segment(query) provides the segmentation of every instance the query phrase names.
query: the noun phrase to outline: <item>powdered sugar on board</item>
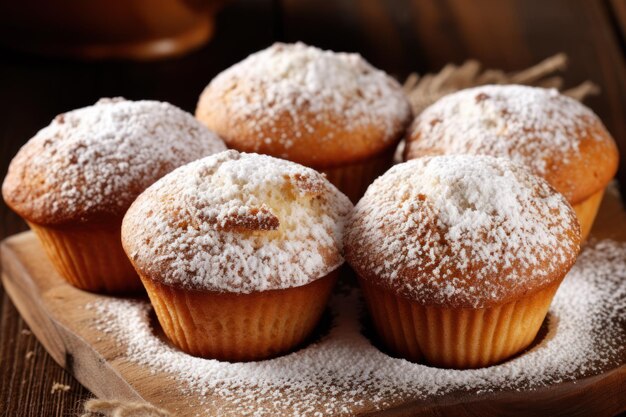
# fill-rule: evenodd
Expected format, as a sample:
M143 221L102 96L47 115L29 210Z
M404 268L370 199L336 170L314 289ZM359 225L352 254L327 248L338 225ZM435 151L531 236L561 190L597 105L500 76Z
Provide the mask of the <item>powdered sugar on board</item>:
M168 103L153 101L131 101L120 98L99 100L95 105L71 111L57 116L50 125L39 131L20 151L12 162L3 189L4 196L20 213L25 212L27 218L46 224L63 222L68 220L96 218L102 215L121 216L140 192L166 173L183 164L226 149L220 138L200 123L191 115Z
M263 155L242 153L230 150L191 163L172 172L154 184L134 202L124 218L122 229L123 246L137 268L152 277L157 277L166 284L198 289L244 293L302 286L335 270L343 261L341 250L344 223L352 209L350 201L320 173L295 163Z
M507 159L487 156L449 155L420 158L396 165L376 180L356 206L346 229L345 244L346 259L361 276L379 285L397 290L405 296L423 303L456 307L479 307L507 301L517 293L535 290L560 279L573 263L578 252L580 239L578 222L575 213L563 197L555 191L543 180Z
M573 99L560 94L557 90L517 85L487 85L459 91L444 97L423 111L414 122L408 145L409 155L413 157L425 154L457 154L461 153L484 154L509 158L520 164L531 167L536 174L546 175L549 169L559 169L561 165L567 164L567 155L578 152L581 139L592 124L601 124L598 118L590 109ZM604 140L606 136L593 136L598 140ZM552 166L553 161L561 161Z
M193 410L178 410L183 415L213 415L300 416L349 415L389 408L408 401L426 401L445 394L469 392L478 395L490 392L530 390L601 373L616 362L626 362L626 244L605 240L587 246L559 289L550 310L547 333L541 341L524 354L503 364L476 370L454 370L433 368L390 357L378 350L362 335L360 318L363 308L357 289L337 292L331 303L333 322L330 332L318 342L289 355L267 361L247 363L228 363L192 357L173 348L157 335L151 326L150 306L142 301L104 299L85 307L97 314L95 326L105 338L111 338L126 350L126 360L145 366L158 376L171 380L182 396L202 405Z

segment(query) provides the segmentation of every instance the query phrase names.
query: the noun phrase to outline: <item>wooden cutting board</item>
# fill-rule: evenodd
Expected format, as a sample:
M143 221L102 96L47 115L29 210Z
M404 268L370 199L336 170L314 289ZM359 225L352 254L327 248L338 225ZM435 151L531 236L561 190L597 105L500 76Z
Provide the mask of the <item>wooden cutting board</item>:
M94 328L95 312L83 307L104 297L75 289L58 276L45 256L33 232L26 232L7 239L1 244L2 266L2 281L7 292L28 325L55 361L74 375L76 379L100 398L149 402L174 412L180 417L193 416L206 411L200 404L182 393L170 379L153 374L146 368L125 358L126 349ZM530 391L505 391L458 395L450 393L426 400L411 400L383 411L360 410L360 414L387 416L514 416L523 415L580 416L611 416L626 410L626 357L622 355L604 368L604 372L574 381L553 384ZM614 189L606 195L592 234L596 237L626 241L626 214Z

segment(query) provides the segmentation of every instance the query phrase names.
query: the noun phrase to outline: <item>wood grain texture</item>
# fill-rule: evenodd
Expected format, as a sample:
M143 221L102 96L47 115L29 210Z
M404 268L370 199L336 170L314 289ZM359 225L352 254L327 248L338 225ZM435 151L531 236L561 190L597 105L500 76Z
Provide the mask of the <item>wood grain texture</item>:
M202 406L198 398L185 395L182 388L165 374L153 373L152 369L127 360L125 356L126 346L112 337L104 337L94 326L99 316L97 312L84 306L105 297L79 290L71 286L55 273L33 233L27 232L7 239L0 248L4 268L2 278L5 287L21 314L55 361L65 368L100 398L146 401L177 413L178 417L191 417L208 410L210 416L220 408L213 409L213 400ZM604 367L605 371L573 382L556 383L529 391L505 390L486 394L448 393L426 399L411 400L379 412L354 412L359 415L398 416L404 415L423 416L513 416L533 414L557 416L609 416L626 410L626 355L622 355ZM597 238L609 237L626 242L626 214L616 192L609 192L605 200L592 235Z
M492 66L515 70L560 51L570 54L570 68L566 74L566 85L573 85L587 79L597 81L603 89L603 94L587 102L605 121L625 152L626 126L623 115L626 104L626 71L624 67L624 35L626 3L622 0L476 0L467 5L461 0L371 0L360 2L345 0L321 2L310 0L237 0L230 2L218 18L216 37L205 48L183 58L155 63L103 62L98 64L39 58L0 49L0 176L4 176L10 160L24 142L60 112L91 104L100 97L121 95L131 99L149 98L169 101L187 110L193 111L198 94L211 77L224 68L276 40L301 40L332 49L358 51L374 64L401 78L410 72L436 71L448 62L460 62L468 58L477 58ZM76 416L82 400L91 395L51 359L33 336L20 335L25 324L0 286L0 416ZM25 224L0 201L0 238L25 230ZM51 395L50 388L55 381L72 386L68 392ZM624 185L626 163L622 162L620 176ZM24 356L32 350L35 355L27 360Z

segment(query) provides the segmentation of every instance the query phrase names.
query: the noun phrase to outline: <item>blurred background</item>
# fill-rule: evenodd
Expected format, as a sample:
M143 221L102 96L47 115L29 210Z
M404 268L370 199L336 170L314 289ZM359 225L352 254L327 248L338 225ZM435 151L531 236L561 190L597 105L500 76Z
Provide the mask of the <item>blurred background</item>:
M571 87L589 79L599 85L602 93L584 101L598 113L626 153L626 0L325 0L128 0L120 1L98 0L0 0L0 172L3 178L9 162L22 145L58 113L95 103L102 96L165 100L193 113L199 93L218 72L276 41L301 41L327 49L358 52L374 65L385 70L402 82L410 72L424 73L438 71L449 62L459 64L472 57L488 67L514 71L526 68L555 53L566 52L570 66L564 74L564 87ZM50 359L33 336L23 336L24 324L0 287L0 416L77 415L80 402L90 394ZM0 234L2 238L27 227L0 202ZM71 389L62 395L49 395L53 381L70 385ZM26 352L35 353L25 360Z

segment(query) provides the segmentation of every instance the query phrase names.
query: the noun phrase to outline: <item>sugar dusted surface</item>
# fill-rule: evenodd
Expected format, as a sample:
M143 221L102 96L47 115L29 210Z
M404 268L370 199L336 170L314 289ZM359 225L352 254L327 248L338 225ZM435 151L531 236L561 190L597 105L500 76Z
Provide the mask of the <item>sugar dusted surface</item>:
M376 284L397 290L405 296L427 304L444 305L450 307L480 307L508 301L514 294L537 290L561 278L574 261L577 254L580 240L579 226L573 210L561 195L557 193L544 181L507 159L484 156L453 155L415 159L395 166L373 183L356 207L349 222L344 240L347 260L360 275Z
M247 363L228 363L192 357L173 348L154 332L150 315L150 307L147 302L106 298L85 307L97 314L96 329L125 349L126 360L146 367L156 376L173 382L172 388L198 406L187 415L221 415L292 416L351 415L362 412L388 408L409 401L429 403L433 398L450 393L472 392L478 395L491 392L531 390L602 373L626 356L626 244L605 240L587 246L557 292L549 313L546 336L527 352L503 364L475 370L455 370L434 368L387 356L375 347L362 335L359 317L364 308L357 290L339 291L331 301L331 311L334 317L331 331L318 342L289 355L267 361Z
M412 135L419 133L419 138L409 143L409 153L415 156L425 154L456 154L467 153L506 157L531 168L536 174L544 176L550 171L557 170L568 163L567 156L578 153L581 140L590 125L601 124L598 118L590 109L573 99L560 94L557 90L517 85L489 85L462 90L444 97L423 111L415 121L411 129ZM596 140L605 140L599 135Z
M190 288L243 293L301 286L328 274L342 263L341 249L344 223L352 208L350 201L316 171L291 162L263 155L240 153L230 150L202 159L175 170L150 187L130 208L123 222L122 233L123 244L133 263L145 274L166 284Z
M199 123L193 116L168 103L153 101L130 101L117 98L101 100L94 105L59 115L46 127L38 132L20 151L12 162L3 189L4 198L33 221L45 223L57 223L76 218L83 219L109 215L121 216L141 191L171 170L186 163L225 149L225 145L218 136Z
M384 143L395 141L411 112L409 104L399 84L385 73L373 67L358 54L327 51L301 43L289 44L277 43L266 49L255 53L218 75L207 87L210 97L221 97L217 102L205 101L207 106L216 106L209 111L225 111L234 125L247 125L250 131L256 132L258 144L278 142L287 150L301 138L314 134L322 147L324 142L333 141L335 130L355 131L372 126L386 133L380 139ZM286 129L275 122L288 114L291 128ZM315 123L322 122L327 128L319 131L310 120L313 114Z

